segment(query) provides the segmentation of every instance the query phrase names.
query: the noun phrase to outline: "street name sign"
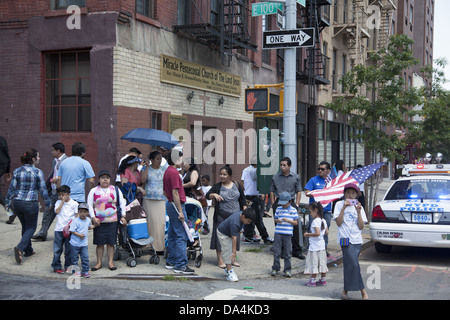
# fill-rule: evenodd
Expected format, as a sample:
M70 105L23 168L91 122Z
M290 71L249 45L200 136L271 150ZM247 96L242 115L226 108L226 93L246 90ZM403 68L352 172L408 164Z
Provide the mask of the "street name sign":
M275 14L277 13L277 9L282 10L283 10L283 3L267 2L262 2L260 3L253 3L252 6L252 16L258 16L270 14Z
M262 48L265 49L288 48L289 47L310 47L314 46L315 42L315 35L314 28L304 28L300 29L287 30L267 31L263 31L263 44Z
M281 29L285 29L285 16L281 10L277 9L276 22L277 26Z

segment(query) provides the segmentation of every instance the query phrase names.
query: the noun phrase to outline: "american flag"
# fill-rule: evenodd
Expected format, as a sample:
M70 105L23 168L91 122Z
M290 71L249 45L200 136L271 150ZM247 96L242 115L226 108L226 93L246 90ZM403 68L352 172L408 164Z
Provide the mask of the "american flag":
M326 177L325 182L326 185L331 181L337 177L337 174L335 166L333 166L329 175Z
M384 162L381 162L350 171L335 178L328 182L324 189L314 190L309 193L314 197L315 201L318 201L324 206L333 201L342 198L344 194L344 187L349 183L354 183L357 185L361 184L371 176L385 164ZM330 175L334 172L332 171Z

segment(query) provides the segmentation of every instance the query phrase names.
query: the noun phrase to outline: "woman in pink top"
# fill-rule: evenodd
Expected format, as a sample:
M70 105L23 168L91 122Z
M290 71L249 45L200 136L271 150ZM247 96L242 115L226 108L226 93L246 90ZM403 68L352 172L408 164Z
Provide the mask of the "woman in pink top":
M137 189L137 193L141 192L144 196L145 192L141 185L141 174L137 169L141 160L135 156L129 156L123 160L119 168L118 173L120 174L122 186L123 185L128 182L136 185Z

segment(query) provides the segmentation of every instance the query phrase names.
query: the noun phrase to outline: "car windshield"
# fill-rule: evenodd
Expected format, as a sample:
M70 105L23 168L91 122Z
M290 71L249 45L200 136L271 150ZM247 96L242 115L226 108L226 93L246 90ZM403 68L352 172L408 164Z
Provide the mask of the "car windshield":
M389 191L384 200L414 199L427 199L446 200L450 200L450 180L438 179L430 179L416 180L410 179L412 180L402 180L395 182L391 189Z

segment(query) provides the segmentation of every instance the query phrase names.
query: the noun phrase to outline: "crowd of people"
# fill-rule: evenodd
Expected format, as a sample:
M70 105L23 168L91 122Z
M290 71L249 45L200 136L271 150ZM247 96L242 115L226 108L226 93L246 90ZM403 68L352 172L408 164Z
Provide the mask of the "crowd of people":
M324 161L319 163L318 175L310 179L303 190L299 175L291 170L291 159L285 157L280 160L280 169L272 178L269 195L260 195L256 186L256 157L252 157L250 165L243 171L240 180L236 179L230 166L225 164L219 171L219 182L211 186L209 175L201 175L193 159L184 159L180 150L170 150L164 147L150 153L147 162L138 148L132 148L118 163L116 177L107 170L99 171L95 182L95 174L90 163L84 159L86 147L82 142L72 144L72 156L66 156L64 143L58 142L52 145L52 169L46 180L38 166L40 159L39 152L33 148L20 155L22 165L11 173L10 162L6 141L0 136L0 157L7 165L0 164L0 176L5 175L6 181L10 182L6 199L0 195L0 200L7 210L9 217L6 223L11 224L17 216L22 226L22 236L14 251L16 262L20 264L27 257L35 254L31 241L46 241L48 231L55 218L52 270L57 273L70 272L70 268L81 260L80 276L88 278L91 273L101 269L105 244L107 251L109 270L116 270L113 258L117 237L118 224L127 225L126 205L137 199L146 214L149 235L153 238L152 246L158 254L168 251L165 267L177 273L191 274L195 271L187 266L186 246L188 239L184 224L187 219L185 204L187 196L201 201L206 216L202 232L211 232L210 249L217 251L217 267L225 269L227 281L238 281L234 267L240 267L235 256L240 247L240 233L244 233L244 242L261 242L273 245L273 258L272 275L276 276L281 269L280 258L284 259L284 275L291 278L291 257L304 259L299 237L310 238L304 273L311 276L306 285L310 287L326 285L328 232L333 218L336 222L344 261L344 282L343 299L347 296L347 291L360 290L363 298L367 298L360 272L358 258L362 242L361 231L367 220L362 204L356 200L362 193L357 185L346 185L343 199L324 207L308 193L317 189L323 189L331 169L330 163ZM302 190L309 198L310 220L305 233L299 233L302 229L298 214ZM266 212L264 199L271 203L275 227L274 238L269 236L262 219ZM93 229L93 236L97 260L89 271L88 232ZM41 227L37 233L39 206L38 197L39 193L45 204ZM339 167L338 176L347 170L340 162L335 167ZM170 220L166 231L166 214ZM64 266L60 261L64 252ZM261 238L256 237L256 228ZM89 192L85 194L86 185Z

